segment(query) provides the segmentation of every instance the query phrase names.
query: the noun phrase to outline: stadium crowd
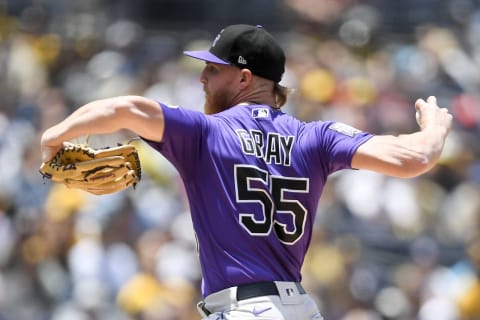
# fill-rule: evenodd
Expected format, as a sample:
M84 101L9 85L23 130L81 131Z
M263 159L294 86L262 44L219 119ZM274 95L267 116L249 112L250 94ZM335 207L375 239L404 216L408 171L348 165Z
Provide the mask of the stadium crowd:
M39 139L41 132L87 101L116 95L137 94L199 110L203 108L203 93L198 81L202 64L182 56L183 50L207 47L214 33L205 29L175 26L175 30L155 27L127 14L135 2L87 1L4 1L0 1L0 232L0 320L175 320L200 319L194 306L200 298L199 284L201 277L187 204L180 179L170 164L140 141L132 142L139 147L144 176L137 188L106 196L95 196L44 181L38 172L40 161ZM399 4L377 6L375 1L346 1L282 0L284 14L290 17L288 24L271 26L287 52L287 70L282 84L294 89L284 110L306 120L338 120L377 134L399 134L416 130L414 100L436 94L440 105L450 108L456 119L440 163L433 171L412 180L394 179L364 171L343 171L331 176L320 203L313 242L304 266L304 286L317 297L326 320L418 319L423 320L480 319L480 24L480 7L475 0L440 1L443 7L427 7L436 1L406 1L414 7L404 15L417 14L417 23L405 32L386 27ZM116 135L90 137L89 144L98 147L123 143L133 137L128 131ZM443 19L422 21L422 11L414 8L436 11Z

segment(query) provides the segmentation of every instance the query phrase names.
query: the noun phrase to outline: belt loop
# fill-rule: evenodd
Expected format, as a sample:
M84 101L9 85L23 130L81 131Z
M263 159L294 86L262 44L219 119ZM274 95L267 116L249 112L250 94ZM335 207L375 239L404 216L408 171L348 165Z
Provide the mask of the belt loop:
M297 282L295 283L298 290L300 294L304 294L306 293L304 288L303 287L300 282Z
M229 297L230 301L232 301L235 305L236 306L238 305L237 294L238 287L233 287L232 290L229 291L230 296Z
M203 318L208 318L208 317L211 313L207 308L206 310L205 304L207 304L203 301L201 301L197 303L197 309L200 314L202 317Z

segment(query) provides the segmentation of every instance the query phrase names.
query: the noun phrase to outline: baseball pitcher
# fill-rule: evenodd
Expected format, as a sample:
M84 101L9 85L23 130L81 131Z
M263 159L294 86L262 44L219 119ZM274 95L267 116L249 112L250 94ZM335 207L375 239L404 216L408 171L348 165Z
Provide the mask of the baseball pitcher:
M94 101L81 107L62 122L44 132L41 143L45 162L52 158L64 142L79 136L114 132L121 129L129 129L137 134L175 166L184 182L194 227L199 244L199 255L203 276L202 292L204 299L197 305L203 319L247 320L252 319L301 320L322 319L321 313L313 298L302 286L301 267L310 244L319 199L329 175L342 169L365 169L396 177L414 177L431 169L439 159L453 119L446 109L438 107L434 97L417 100L415 107L419 114L419 131L398 136L376 135L361 131L346 124L329 121L303 122L280 110L287 97L287 90L279 84L285 69L285 54L273 36L260 26L233 25L225 28L215 37L209 50L184 52L189 56L206 62L200 78L205 94L205 113L194 111L138 96L126 96Z

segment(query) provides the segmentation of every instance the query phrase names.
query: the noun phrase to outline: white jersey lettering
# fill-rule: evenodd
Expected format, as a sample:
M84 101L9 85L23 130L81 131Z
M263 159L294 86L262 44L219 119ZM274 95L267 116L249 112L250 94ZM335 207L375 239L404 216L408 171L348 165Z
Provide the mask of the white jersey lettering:
M275 164L287 166L290 166L291 162L291 154L295 140L293 136L284 136L277 133L273 133L269 132L265 137L264 133L258 130L252 130L248 131L243 129L237 129L236 133L238 137L244 154L253 156L264 159L267 164Z

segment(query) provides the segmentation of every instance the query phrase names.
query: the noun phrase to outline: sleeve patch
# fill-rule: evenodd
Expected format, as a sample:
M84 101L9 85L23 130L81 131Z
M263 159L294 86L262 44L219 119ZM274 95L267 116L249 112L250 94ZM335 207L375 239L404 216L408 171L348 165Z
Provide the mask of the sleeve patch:
M358 134L362 132L361 131L353 127L343 123L339 122L334 122L336 123L332 123L328 128L329 129L338 132L338 133L352 137L354 137Z

